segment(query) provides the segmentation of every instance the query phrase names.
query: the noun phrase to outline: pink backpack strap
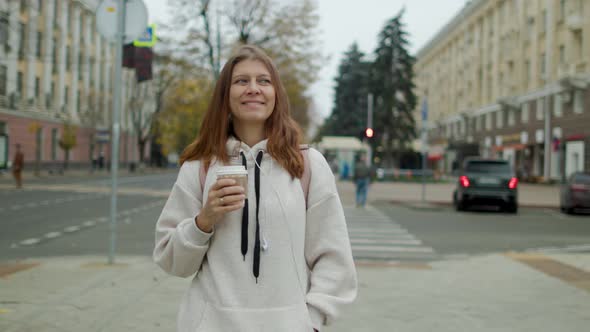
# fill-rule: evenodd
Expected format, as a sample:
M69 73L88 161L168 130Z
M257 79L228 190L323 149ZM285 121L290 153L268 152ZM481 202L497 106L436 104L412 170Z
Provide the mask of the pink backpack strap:
M309 157L308 158L309 146L307 145L301 145L300 148L301 153L304 159L304 171L302 176L300 180L303 191L305 196L306 206L307 207L309 188L311 177L311 171Z

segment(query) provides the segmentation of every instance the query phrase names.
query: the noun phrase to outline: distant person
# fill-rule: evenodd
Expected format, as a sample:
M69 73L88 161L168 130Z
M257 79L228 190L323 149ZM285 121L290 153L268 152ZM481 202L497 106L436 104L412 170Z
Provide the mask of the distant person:
M320 152L312 148L302 150L300 129L291 116L287 95L273 61L261 49L244 44L226 63L221 72L202 122L197 139L186 147L180 158L181 165L177 179L156 224L154 260L168 274L193 279L183 299L178 316L177 332L292 331L311 332L336 319L344 306L355 299L357 291L357 278L343 209L329 164ZM245 188L233 179L216 177L216 172L231 164L247 173L248 183Z
M347 180L349 176L350 168L348 164L348 163L345 162L342 168L341 178Z
M16 144L16 150L12 164L12 172L15 179L16 184L16 188L20 189L21 187L22 189L22 173L24 166L24 155L22 151L21 150L20 144Z
M371 173L370 169L367 164L366 156L363 152L359 157L355 164L354 170L354 174L353 178L356 186L356 207L365 207L366 203L368 190L370 182Z

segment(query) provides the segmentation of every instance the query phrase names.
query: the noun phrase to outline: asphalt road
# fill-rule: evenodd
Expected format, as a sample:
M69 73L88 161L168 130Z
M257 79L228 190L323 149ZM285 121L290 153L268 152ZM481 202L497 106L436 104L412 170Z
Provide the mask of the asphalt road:
M408 205L395 205L385 202L377 202L372 207L361 209L345 206L353 252L357 260L382 262L428 261L487 253L536 249L567 250L590 250L590 216L567 216L551 209L521 209L517 215L486 211L455 212L451 207L439 207L432 209L418 209ZM95 176L90 177L64 178L57 177L27 182L26 190L0 189L0 260L36 257L78 255L107 255L110 241L110 180L107 176ZM152 255L155 223L177 174L171 172L162 174L123 176L119 179L120 194L118 200L117 255ZM343 197L343 201L349 201L349 197Z

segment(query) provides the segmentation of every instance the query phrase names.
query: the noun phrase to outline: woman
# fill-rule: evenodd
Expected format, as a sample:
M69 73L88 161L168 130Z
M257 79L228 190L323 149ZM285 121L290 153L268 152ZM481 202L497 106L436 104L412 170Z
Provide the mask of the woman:
M154 259L167 273L182 277L195 275L182 303L178 318L178 331L290 331L294 332L320 330L321 326L329 323L339 314L341 305L351 303L356 296L357 280L343 211L330 167L318 150L310 149L307 156L310 174L309 191L306 199L300 180L306 168L300 148L301 134L290 114L287 96L276 69L270 58L257 47L243 45L223 68L204 118L198 138L186 148L181 157L181 168L176 182L157 223ZM244 164L248 173L247 193L231 179L216 179L215 172L219 167L233 163ZM206 176L200 184L200 167L206 168Z

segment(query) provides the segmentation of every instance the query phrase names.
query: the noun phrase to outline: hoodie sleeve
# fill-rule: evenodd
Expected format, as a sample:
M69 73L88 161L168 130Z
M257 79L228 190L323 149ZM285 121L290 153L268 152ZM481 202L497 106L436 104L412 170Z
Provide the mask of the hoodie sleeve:
M156 224L155 239L155 247L153 253L153 259L163 270L172 275L182 277L189 277L198 271L209 246L209 240L213 233L202 232L196 225L195 218L199 213L202 206L203 195L199 178L200 161L191 161L183 164L167 201Z
M306 300L314 328L319 331L322 325L329 325L339 314L343 305L352 303L357 296L357 278L343 208L338 194L334 177L328 164L322 155L316 150L310 148L309 155L311 174L311 178L308 196L308 204L306 225L305 258L310 271L309 291L306 295Z

